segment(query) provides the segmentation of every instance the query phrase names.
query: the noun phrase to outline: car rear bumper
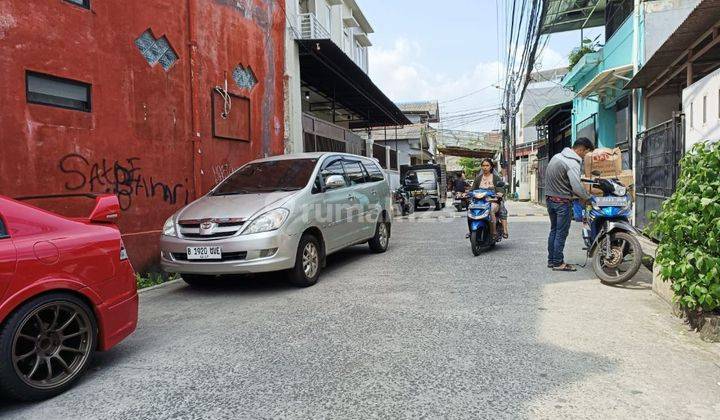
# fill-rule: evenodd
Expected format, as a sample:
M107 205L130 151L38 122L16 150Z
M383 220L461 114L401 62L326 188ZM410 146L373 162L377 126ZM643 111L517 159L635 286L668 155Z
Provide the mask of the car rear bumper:
M162 267L165 271L183 274L204 274L211 275L234 274L246 274L279 271L289 269L294 266L299 239L298 235L289 235L282 231L274 231L264 233L248 235L242 235L219 240L202 241L176 237L162 236L160 242ZM222 248L223 260L197 260L189 261L185 259L187 255L187 247L195 246L218 246ZM267 250L275 250L273 253Z
M138 321L138 306L139 300L137 292L133 291L130 295L116 302L100 304L97 309L100 316L100 338L99 349L104 351L112 348L135 331Z

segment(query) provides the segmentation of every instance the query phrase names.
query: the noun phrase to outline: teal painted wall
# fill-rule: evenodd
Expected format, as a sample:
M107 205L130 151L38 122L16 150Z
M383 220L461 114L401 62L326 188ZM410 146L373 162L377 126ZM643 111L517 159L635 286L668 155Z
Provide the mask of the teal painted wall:
M577 137L577 125L595 114L597 144L602 147L614 147L616 143L615 134L616 113L613 106L617 100L629 93L623 93L613 98L606 98L602 104L598 102L598 97L583 98L577 97L573 100L572 130L573 142ZM600 57L599 63L592 68L587 70L585 74L570 86L576 93L585 86L598 74L603 71L633 63L633 41L634 27L632 14L606 43L599 53Z

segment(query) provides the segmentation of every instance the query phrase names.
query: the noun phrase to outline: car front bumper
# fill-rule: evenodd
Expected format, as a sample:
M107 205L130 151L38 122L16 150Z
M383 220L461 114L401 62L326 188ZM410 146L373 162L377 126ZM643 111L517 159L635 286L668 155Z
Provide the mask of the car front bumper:
M290 235L281 230L257 234L243 235L214 240L195 240L184 238L173 237L162 235L160 242L162 267L165 271L183 274L202 274L211 275L260 273L286 270L294 266L299 239L299 235ZM220 246L222 250L223 260L186 260L187 248L196 246ZM263 251L268 254L268 250L277 250L263 257Z

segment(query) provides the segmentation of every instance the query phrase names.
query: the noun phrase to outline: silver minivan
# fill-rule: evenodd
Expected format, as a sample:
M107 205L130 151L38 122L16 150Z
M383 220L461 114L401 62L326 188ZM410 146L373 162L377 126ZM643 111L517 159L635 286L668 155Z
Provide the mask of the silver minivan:
M287 271L291 282L299 286L309 286L316 283L328 255L352 245L366 242L374 253L382 253L388 249L392 219L392 198L388 183L377 161L357 155L324 152L276 156L251 162L238 169L204 196L178 211L165 222L160 242L162 268L167 271L177 273L191 286L205 286L218 275Z

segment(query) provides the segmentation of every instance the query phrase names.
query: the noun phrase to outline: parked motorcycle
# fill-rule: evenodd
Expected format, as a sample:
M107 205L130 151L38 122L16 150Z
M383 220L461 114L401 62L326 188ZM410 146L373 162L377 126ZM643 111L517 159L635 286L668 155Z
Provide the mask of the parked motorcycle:
M603 283L610 284L619 284L627 281L637 273L641 265L643 254L640 243L637 238L638 232L629 221L632 209L632 201L626 187L616 180L596 178L581 180L602 191L603 195L592 198L590 204L584 209L575 202L576 213L580 210L583 223L583 237L594 272Z
M404 186L401 186L393 192L393 196L394 204L399 213L403 216L411 214L415 211L414 200L411 195Z
M492 201L501 199L501 196L488 189L477 189L468 193L469 201L467 215L469 232L468 237L471 243L471 247L474 257L479 255L501 241L503 228L499 218L496 218L496 233L494 238L490 229L492 221L490 213L492 209Z
M467 210L469 203L469 197L467 192L454 192L454 200L453 204L455 208L456 208L458 212L462 211Z

